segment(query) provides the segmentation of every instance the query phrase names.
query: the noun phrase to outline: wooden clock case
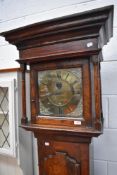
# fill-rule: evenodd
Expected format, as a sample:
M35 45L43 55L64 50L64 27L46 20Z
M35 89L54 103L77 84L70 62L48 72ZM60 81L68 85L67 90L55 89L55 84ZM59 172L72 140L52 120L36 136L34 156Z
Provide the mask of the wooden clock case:
M92 137L98 137L102 132L103 124L103 120L101 100L100 66L100 61L102 61L102 55L101 53L103 45L105 45L112 36L113 12L113 6L108 6L103 8L102 8L68 16L50 20L48 21L38 23L3 33L1 35L5 37L7 41L17 47L21 58L17 61L20 63L22 70L22 110L21 127L27 130L32 131L37 139L38 144L39 171L40 175L90 175L89 147ZM65 118L65 119L47 116L45 117L39 115L39 97L37 81L38 81L37 75L37 71L60 69L78 68L76 67L82 67L83 99L83 120ZM28 121L28 116L26 116L26 88L25 74L27 70L27 65L30 65L30 87L31 121Z

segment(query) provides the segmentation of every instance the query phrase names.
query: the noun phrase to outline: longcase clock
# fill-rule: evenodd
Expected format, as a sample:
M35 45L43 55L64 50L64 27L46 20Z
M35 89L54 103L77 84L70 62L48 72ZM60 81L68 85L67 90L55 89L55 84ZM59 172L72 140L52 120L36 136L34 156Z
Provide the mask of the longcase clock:
M92 137L96 137L102 134L103 124L103 120L101 98L100 64L102 60L102 48L112 36L113 10L113 6L108 6L106 7L85 12L38 23L3 33L0 35L4 36L8 42L17 46L21 58L17 61L20 63L22 70L22 106L21 127L29 131L32 131L37 139L38 149L39 171L40 175L90 175L89 152L89 147ZM26 78L25 74L27 70L27 64L30 68L30 95L31 117L30 121L27 119L29 118L26 114Z

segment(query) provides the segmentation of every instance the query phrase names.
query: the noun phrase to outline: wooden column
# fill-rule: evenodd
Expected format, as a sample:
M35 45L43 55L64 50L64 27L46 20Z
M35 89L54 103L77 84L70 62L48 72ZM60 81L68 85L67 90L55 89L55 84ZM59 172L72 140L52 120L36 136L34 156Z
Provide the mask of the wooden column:
M22 74L22 115L21 122L22 124L26 124L28 121L28 119L26 115L26 89L25 78L26 80L25 76L26 68L26 64L21 64Z

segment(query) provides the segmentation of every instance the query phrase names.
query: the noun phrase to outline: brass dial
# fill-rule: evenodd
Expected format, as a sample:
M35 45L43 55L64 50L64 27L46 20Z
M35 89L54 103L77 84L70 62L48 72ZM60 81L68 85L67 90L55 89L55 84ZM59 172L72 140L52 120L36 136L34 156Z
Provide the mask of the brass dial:
M72 69L70 70L65 69L62 69L58 70L54 70L39 72L39 89L40 107L40 113L43 115L50 115L65 116L70 114L73 115L72 113L78 108L78 105L81 100L82 96L82 91L81 74L81 70L79 69L75 72L80 71L76 74Z

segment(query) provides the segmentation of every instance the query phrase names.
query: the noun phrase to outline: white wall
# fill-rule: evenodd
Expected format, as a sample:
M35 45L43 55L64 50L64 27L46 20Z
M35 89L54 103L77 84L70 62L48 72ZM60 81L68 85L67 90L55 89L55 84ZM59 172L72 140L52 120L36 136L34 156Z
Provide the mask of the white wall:
M117 132L117 74L117 51L116 47L117 35L117 0L19 0L21 1L13 0L0 0L0 32L6 31L12 29L36 22L67 15L100 7L115 4L114 17L114 35L108 44L103 48L104 61L101 65L102 83L103 108L104 118L104 134L98 138L93 139L94 145L94 171L95 171L94 175L115 175L117 170L117 138L116 140ZM0 69L4 68L13 67L17 67L19 66L14 60L18 59L18 51L14 48L16 47L9 45L1 36L0 41ZM7 175L3 173L2 175ZM8 162L5 163L8 165Z

